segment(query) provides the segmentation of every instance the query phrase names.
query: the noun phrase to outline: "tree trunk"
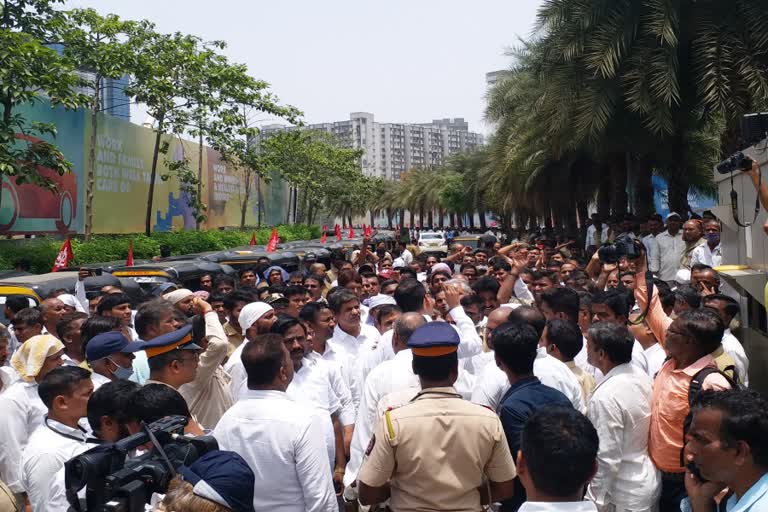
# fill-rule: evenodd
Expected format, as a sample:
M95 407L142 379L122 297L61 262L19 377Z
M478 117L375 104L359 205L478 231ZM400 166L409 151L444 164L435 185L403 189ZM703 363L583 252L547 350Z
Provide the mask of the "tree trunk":
M581 236L585 237L586 233L586 229L589 223L588 216L588 203L585 201L577 201L576 206L577 213L579 222L579 231Z
M430 209L427 212L427 222L429 229L433 229L434 227L434 220L433 211L434 210Z
M260 177L257 173L255 177L257 200L257 227L260 228L262 224L262 202L260 182ZM244 223L244 217L243 220Z
M469 229L474 229L475 227L474 218L474 214L473 212L469 212L467 215L468 225Z
M602 168L602 173L603 179L600 180L597 195L597 213L604 222L607 221L610 216L611 198L611 182L608 167L604 165Z
M681 215L686 220L690 207L687 198L689 187L689 179L685 168L681 168L674 171L669 180L668 187L668 203L670 212L675 212Z
M294 188L293 207L293 224L297 224L297 214L298 194L298 187Z
M615 216L623 216L627 211L627 170L626 166L625 155L622 154L615 158L611 165L610 171L611 191L611 213Z
M422 206L419 211L419 226L422 230L423 229L425 225L424 222L424 209Z
M248 202L250 194L251 184L251 175L250 171L246 171L245 176L245 186L244 197L241 206L241 211L240 228L242 231L245 227L246 216L247 212Z
M414 228L415 226L415 216L413 211L411 210L409 210L410 226L410 228Z
M199 128L200 132L199 134L198 163L198 182L197 186L198 204L202 203L202 194L203 172L203 139L202 122ZM196 230L200 231L201 224L199 218L201 212L197 211L195 212L196 220Z
M444 222L445 212L441 209L437 211L439 216L438 221L439 227L441 230L445 228Z
M481 204L478 209L480 227L484 232L487 231L486 214L486 210Z
M89 153L85 192L85 218L84 237L85 241L90 241L92 236L93 226L93 191L95 179L96 153L97 134L98 124L98 113L100 106L100 90L99 85L100 79L97 77L94 81L94 94L91 109L91 131L89 145Z
M386 209L387 223L387 228L390 230L394 229L393 228L392 218L393 216L393 211L390 207Z
M634 180L634 201L633 208L635 215L641 218L646 218L653 214L655 210L653 197L652 170L650 163L647 159L643 159L635 163L633 176Z
M290 224L290 218L292 209L293 187L289 185L288 204L285 219L285 224Z
M148 201L145 220L145 234L150 237L152 228L153 199L154 197L154 190L157 173L157 167L163 126L161 121L158 121L158 126L156 132L156 138L154 148L151 171L148 195Z
M348 218L350 229L353 225L353 218L351 214L348 217Z
M370 210L370 225L372 229L375 223L375 218L374 211L372 210Z

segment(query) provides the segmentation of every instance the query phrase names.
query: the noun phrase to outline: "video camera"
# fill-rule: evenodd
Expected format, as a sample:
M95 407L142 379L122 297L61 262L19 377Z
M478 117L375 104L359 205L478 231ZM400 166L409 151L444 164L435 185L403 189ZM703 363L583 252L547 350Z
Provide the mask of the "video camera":
M735 171L748 171L752 168L753 160L740 151L720 163L716 167L719 174L728 174Z
M69 503L74 511L103 512L142 512L154 493L164 494L178 467L191 464L207 452L219 449L216 441L212 436L186 437L183 430L189 420L182 416L168 416L149 425L142 423L143 431L130 436L115 443L106 443L87 451L65 463L65 484ZM154 449L138 457L126 460L129 453L148 443L152 443ZM86 487L85 509L81 505L77 492Z
M641 241L635 239L628 235L622 235L611 243L603 244L598 250L598 256L601 262L610 264L617 263L621 257L626 257L631 260L641 257L642 249L638 244L642 245Z

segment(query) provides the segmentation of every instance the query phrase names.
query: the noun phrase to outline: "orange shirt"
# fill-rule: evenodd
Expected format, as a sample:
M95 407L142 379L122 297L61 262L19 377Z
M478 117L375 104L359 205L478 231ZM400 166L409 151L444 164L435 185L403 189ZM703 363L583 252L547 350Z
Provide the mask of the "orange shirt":
M683 445L683 431L684 421L690 410L688 395L691 380L696 373L708 366L716 367L715 359L708 354L686 368L676 369L674 360L666 361L654 379L651 412L651 420L648 446L650 455L657 468L662 471L672 473L682 473L686 469L680 465L681 452ZM728 382L721 374L710 374L703 383L701 389L724 390L731 389Z

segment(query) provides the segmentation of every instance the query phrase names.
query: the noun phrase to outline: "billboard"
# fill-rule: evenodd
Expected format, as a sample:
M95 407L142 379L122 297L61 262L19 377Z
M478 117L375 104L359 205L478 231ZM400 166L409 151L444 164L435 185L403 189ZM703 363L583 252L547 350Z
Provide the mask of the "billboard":
M59 132L54 142L73 165L73 172L61 177L53 176L58 186L58 193L52 193L32 185L17 185L12 178L4 177L0 191L0 234L82 233L84 229L86 164L91 133L90 116L84 111L69 111L38 104L20 111L29 119L55 123ZM100 114L98 120L96 139L96 161L93 192L93 232L98 233L127 233L144 231L154 145L156 133L152 130L106 114ZM163 142L169 145L167 155L159 154L151 215L153 232L195 228L196 222L186 194L175 177L169 175L168 163L188 159L190 170L198 170L200 151L197 143L170 135L163 135ZM206 228L235 227L240 225L240 210L245 192L244 177L223 162L216 151L206 146L202 153L202 199L208 206ZM260 185L264 223L278 223L284 211L285 183L278 177L267 183L262 181ZM258 212L257 187L253 184L246 214L246 225L256 225Z

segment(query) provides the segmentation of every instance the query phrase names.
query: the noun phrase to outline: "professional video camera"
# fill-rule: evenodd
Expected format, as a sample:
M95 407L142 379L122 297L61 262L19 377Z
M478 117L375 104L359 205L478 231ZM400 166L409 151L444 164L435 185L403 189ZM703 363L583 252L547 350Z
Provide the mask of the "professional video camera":
M637 259L641 254L637 244L642 243L628 235L622 235L611 243L603 244L598 250L598 256L601 262L610 264L617 263L621 257L626 257L629 259Z
M142 423L143 431L116 442L98 446L72 459L65 464L65 481L68 501L74 511L102 512L110 511L123 512L142 512L154 493L165 494L170 480L175 476L177 467L190 464L207 452L218 449L217 441L211 436L186 437L183 430L189 420L182 416L169 416L148 425ZM141 456L126 460L129 453L150 442L154 448ZM77 493L86 486L86 508L82 507Z

